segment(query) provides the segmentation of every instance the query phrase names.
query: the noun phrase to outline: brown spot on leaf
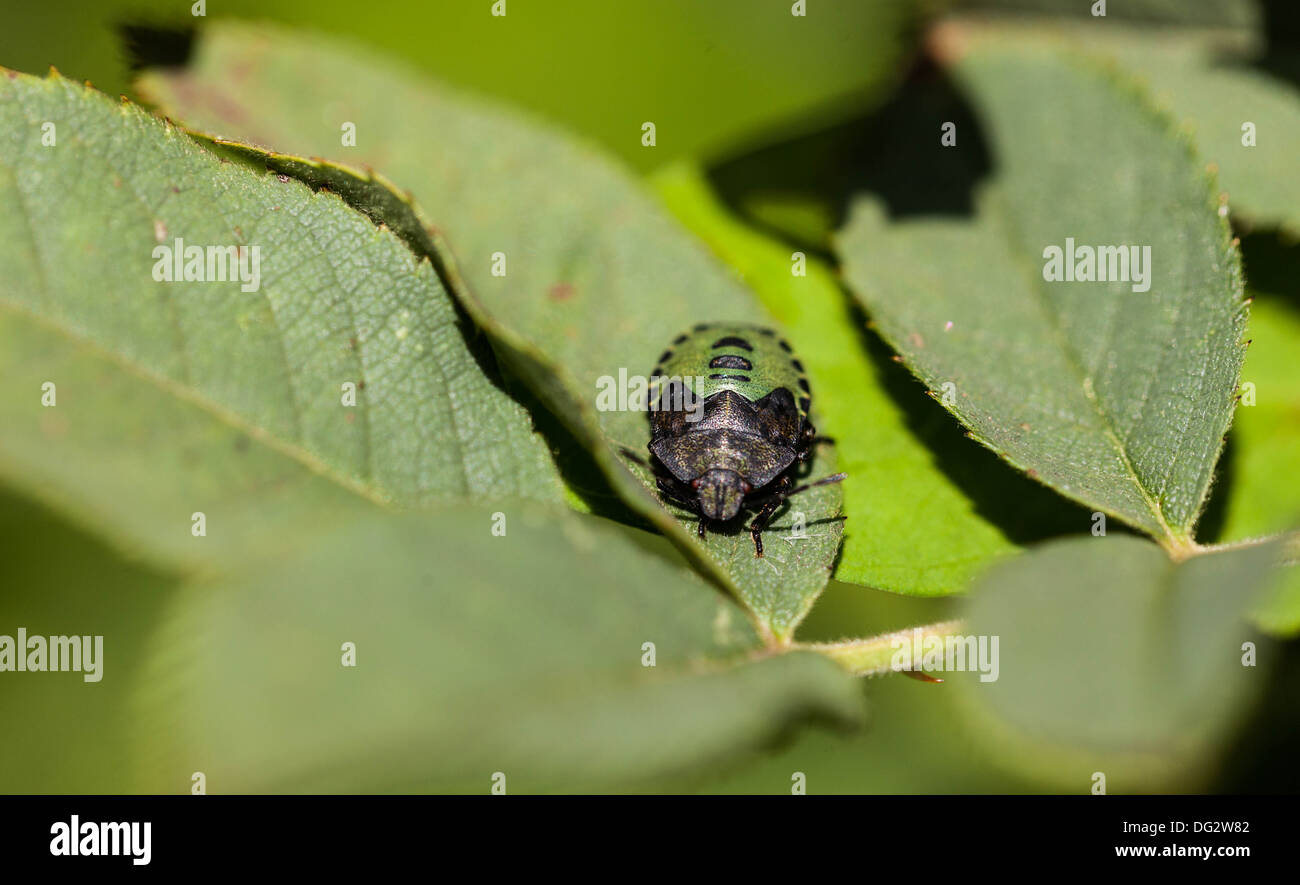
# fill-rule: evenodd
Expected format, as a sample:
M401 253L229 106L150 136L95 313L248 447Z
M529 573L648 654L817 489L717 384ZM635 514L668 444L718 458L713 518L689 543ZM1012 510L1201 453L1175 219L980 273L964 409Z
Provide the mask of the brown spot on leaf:
M553 301L560 302L566 301L572 298L576 292L575 287L569 283L556 283L550 287L547 294L549 299Z

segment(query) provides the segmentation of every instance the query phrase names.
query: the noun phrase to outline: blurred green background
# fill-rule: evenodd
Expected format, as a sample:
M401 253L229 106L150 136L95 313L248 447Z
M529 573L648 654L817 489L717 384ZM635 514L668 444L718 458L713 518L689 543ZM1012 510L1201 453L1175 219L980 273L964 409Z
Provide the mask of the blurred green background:
M755 176L764 176L764 148L791 162L790 144L871 118L917 69L927 17L956 4L902 0L809 0L810 14L790 28L790 0L507 0L507 16L493 17L490 0L352 3L335 0L225 0L207 3L207 16L264 19L336 33L368 43L443 79L528 109L598 143L642 174L683 158L702 161L741 209ZM1022 792L1039 788L1012 760L975 746L948 687L891 677L862 683L872 721L864 733L848 737L813 731L763 758L737 760L734 769L680 788L745 792L787 792L794 770L807 774L809 792ZM30 502L0 489L0 537L40 538L39 543L4 550L2 620L39 633L68 607L82 613L78 632L147 636L151 626L139 613L161 611L172 584ZM67 683L52 691L32 681L0 695L0 719L12 720L18 710L40 724L14 745L28 763L4 766L0 791L80 791L113 788L125 749L114 741L130 729L104 726L132 716L126 699L109 687ZM2 2L0 65L40 74L51 65L110 94L129 92L130 66L119 28L126 23L182 28L202 23L181 0ZM1193 787L1227 792L1300 790L1300 770L1289 744L1300 728L1300 644L1287 642L1255 718L1243 724L1220 769L1196 773ZM832 583L800 635L804 640L839 639L848 625L859 635L941 620L955 608L950 600L913 599ZM1112 6L1114 16L1287 31L1283 4L1147 2ZM816 243L829 221L816 199L819 154L794 152L790 202L770 201L749 219L791 237ZM1300 310L1295 240L1263 231L1245 242L1247 272L1267 284L1285 310ZM1073 11L1088 3L1009 1L974 5L1002 10ZM641 124L649 120L657 126L656 150L641 146ZM797 197L803 184L813 194L803 203Z
M819 1L814 13L791 26L790 4L784 2L651 0L507 0L505 17L491 15L492 0L411 0L360 4L343 0L223 0L207 3L207 18L231 17L273 21L349 36L374 46L442 78L535 111L597 141L642 171L677 157L723 151L762 135L787 137L792 116L811 127L834 116L851 115L867 106L897 70L917 8L911 0ZM131 82L128 58L116 29L124 23L186 28L202 22L182 0L115 0L93 4L71 0L35 4L5 0L0 56L6 67L42 74L51 64L72 79L88 79L106 94L126 93ZM657 151L641 146L641 125L648 120L657 125Z

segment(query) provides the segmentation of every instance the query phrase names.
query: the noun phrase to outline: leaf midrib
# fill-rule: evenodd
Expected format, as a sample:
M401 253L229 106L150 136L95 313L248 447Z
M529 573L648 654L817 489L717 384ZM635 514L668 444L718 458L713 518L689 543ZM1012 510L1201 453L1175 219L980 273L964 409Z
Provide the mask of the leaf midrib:
M1078 383L1076 389L1090 405L1100 424L1100 429L1120 459L1129 479L1157 525L1164 533L1163 543L1177 544L1182 539L1169 525L1157 501L1147 489L1134 465L1111 417L1103 408L1092 388L1092 375L1085 369L1080 355L1065 335L1057 314L1052 308L1041 280L1041 274L1030 272L1023 252L1013 247L1025 242L1011 213L1005 209L1005 199L1001 189L987 191L990 215L995 227L1001 230L1007 254L1018 271L1026 280L1040 314L1051 331L1069 368L1074 372ZM1141 411L1145 410L1147 400L1144 394ZM1176 449L1175 457L1182 449L1181 440Z
M282 441L279 450L320 474L376 503L391 507L395 497L376 482L373 461L373 436L369 400L361 408L364 429L362 435L365 449L364 476L371 482L359 482L332 467L299 442ZM173 395L180 390L194 390L193 404L205 403L239 423L233 425L250 432L254 426L235 412L199 394L193 384L183 334L176 315L174 301L169 297L166 301L172 327L178 339L173 348L182 371L180 381L168 378ZM284 336L268 292L262 291L262 296L275 327L274 339L285 369L285 382L298 440L304 437L300 407L293 379L295 373L284 348ZM18 171L9 163L14 172L14 189L20 200L24 225L31 237L36 268L46 303L58 300L51 290L46 270L47 262L34 231ZM455 428L462 494L467 494L469 470L465 460L466 442L460 427L459 414L443 384L450 424ZM102 153L86 151L89 156L103 164L119 180L128 185L128 192L137 204L150 215L156 210L134 186L135 177L112 165ZM167 377L123 358L116 361L123 367L135 366L137 377L159 379ZM159 120L133 105L123 105L123 110L157 129ZM163 120L167 132L189 140L192 151L205 154L188 133ZM63 79L24 77L47 88L67 88ZM344 301L354 338L361 342L352 302L345 297ZM35 120L25 104L22 90L15 90L15 101L23 117L30 123ZM372 224L377 234L385 233L374 219L340 199L340 205L348 211L356 212ZM112 355L111 351L86 336L68 333L80 343L93 345L97 352ZM430 269L449 302L455 302L446 282L431 263ZM427 256L418 255L400 236L398 241L418 266ZM365 360L359 351L356 360L359 381L364 382ZM327 266L340 290L344 290L333 263L326 261ZM320 198L315 190L295 177L314 199ZM263 441L280 438L261 428ZM445 381L442 364L433 359L432 364ZM57 331L69 331L51 322L43 325ZM79 132L73 132L73 139L89 146ZM300 216L293 216L296 223L307 224ZM39 319L36 314L25 311L30 318ZM416 489L415 496L424 490Z
M369 484L361 483L339 472L325 461L295 442L288 441L248 421L236 412L205 396L193 388L105 347L94 339L76 332L26 307L0 297L0 309L40 326L97 357L113 364L162 392L203 411L226 426L244 433L269 449L292 459L310 471L378 506L390 508L392 502L377 488Z

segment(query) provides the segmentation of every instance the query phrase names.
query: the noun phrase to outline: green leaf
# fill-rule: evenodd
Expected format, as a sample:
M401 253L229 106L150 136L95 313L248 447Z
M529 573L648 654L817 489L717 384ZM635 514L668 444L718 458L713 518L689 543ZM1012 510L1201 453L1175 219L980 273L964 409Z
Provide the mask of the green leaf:
M1001 465L986 452L970 446L946 414L928 398L903 369L888 360L884 347L862 328L862 322L829 267L813 254L797 252L731 216L697 166L681 163L667 167L653 178L657 190L679 219L749 283L765 305L797 339L817 343L800 355L816 392L820 431L836 439L839 466L849 474L844 482L845 536L835 579L911 595L932 596L963 592L973 577L993 561L1014 553L1029 542L1090 525L1086 514L1062 505L1059 498ZM800 255L806 276L793 273Z
M1300 498L1293 478L1300 474L1300 367L1294 358L1295 342L1300 340L1300 318L1288 303L1300 296L1300 286L1293 276L1297 247L1284 245L1273 237L1261 234L1245 238L1244 244L1253 301L1247 335L1251 342L1242 371L1242 397L1228 441L1227 456L1220 487L1224 490L1216 540L1226 543L1293 530L1300 524ZM1274 636L1300 635L1300 568L1284 568L1277 584L1252 613L1256 624Z
M1144 34L1108 48L1122 65L1146 80L1157 101L1190 128L1201 155L1217 165L1221 188L1227 193L1229 209L1259 225L1282 225L1300 233L1300 180L1295 173L1295 145L1300 142L1300 93L1293 79L1300 70L1292 61L1292 71L1271 71L1257 49L1226 52L1215 40L1148 40ZM1254 124L1254 146L1243 145L1245 122Z
M1258 627L1271 635L1290 638L1300 635L1300 563L1294 558L1280 569L1273 584L1251 613L1252 620Z
M1300 233L1300 179L1295 174L1295 145L1300 142L1300 91L1295 87L1300 71L1293 52L1265 47L1265 39L1248 31L1159 29L1117 24L1102 26L1041 22L1029 27L1001 21L994 25L963 23L961 32L976 39L1000 39L1061 50L1082 48L1110 60L1121 70L1146 84L1156 104L1162 107L1192 135L1200 155L1217 167L1218 177L1234 219L1241 217L1256 225L1280 225ZM1253 124L1251 138L1247 140L1246 123Z
M694 519L675 518L661 504L648 471L622 461L620 448L643 452L650 433L644 412L595 410L600 379L648 375L659 353L678 333L702 321L769 322L750 294L668 218L635 182L601 155L545 127L422 80L386 60L327 40L224 24L204 31L192 68L150 72L139 85L170 114L195 127L305 155L331 155L372 166L411 191L422 212L450 242L469 287L456 287L463 304L513 370L592 452L611 484L635 511L665 533L718 581L742 599L777 642L787 640L829 577L840 539L839 489L828 485L799 498L810 529L810 540L769 545L766 559L755 559L747 533L712 533L702 545L694 537ZM811 477L834 473L833 451L824 447L813 462ZM357 149L339 147L340 125L356 123ZM310 96L328 97L330 114L323 118ZM779 516L772 528L774 534L790 527Z
M168 793L188 790L192 771L204 771L210 792L490 791L496 771L505 774L507 792L643 789L669 777L713 770L784 735L792 724L814 717L845 727L860 722L863 707L855 682L822 657L794 651L770 657L736 604L716 593L686 569L626 538L628 530L594 518L509 505L502 537L489 510L465 505L413 516L365 518L319 538L311 549L218 584L195 585L175 598L152 642L137 691L138 769L143 789ZM344 666L345 643L355 643L355 666Z
M982 682L971 672L954 679L984 730L984 737L1018 767L1056 783L1063 790L1081 793L1091 790L1093 771L1105 772L1108 792L1195 787L1213 773L1212 757L1263 685L1275 651L1249 628L1243 617L1275 573L1276 545L1264 544L1197 555L1177 564L1157 547L1140 538L1120 536L1058 541L995 568L973 588L965 617L969 635L998 636L998 673L995 681ZM1244 664L1246 642L1257 643L1255 666Z
M1294 479L1300 475L1300 366L1295 357L1300 334L1300 316L1269 297L1256 297L1252 304L1247 336L1251 342L1242 372L1243 401L1239 404L1230 437L1230 462L1226 465L1228 490L1223 525L1215 540L1229 542L1285 531L1300 524L1300 499Z
M1242 375L1244 397L1229 438L1230 460L1226 467L1227 498L1218 540L1229 543L1294 530L1300 523L1300 498L1293 478L1300 474L1300 369L1293 355L1300 337L1300 317L1272 297L1257 295L1252 305L1248 334L1251 341ZM1300 635L1300 568L1284 568L1275 587L1257 606L1252 616L1261 629L1278 636Z
M280 528L301 519L324 522L357 500L412 506L465 497L526 496L561 501L555 469L523 409L499 389L489 349L464 337L464 321L430 263L418 261L400 240L328 194L215 158L161 120L58 77L40 80L10 72L0 78L0 198L13 209L0 219L0 363L2 367L0 464L5 480L147 554L219 562L246 545L272 544ZM250 291L240 282L157 281L158 249L179 239L194 247L246 245L260 256L260 286ZM207 538L191 537L191 513L202 511L209 521ZM347 382L357 385L355 408L342 404ZM54 384L55 405L43 405L44 382ZM54 146L42 146L45 132L54 132Z
M944 405L987 447L1066 496L1126 521L1174 549L1188 547L1232 412L1242 354L1245 319L1238 254L1225 221L1216 214L1212 190L1189 150L1135 90L1083 63L1050 53L1004 47L975 49L954 67L960 83L969 91L991 140L1000 174L979 191L974 218L921 218L891 223L876 199L860 197L837 243L850 285L869 310L883 335ZM1150 247L1149 292L1131 271L1132 282L1046 282L1047 248L1071 245Z

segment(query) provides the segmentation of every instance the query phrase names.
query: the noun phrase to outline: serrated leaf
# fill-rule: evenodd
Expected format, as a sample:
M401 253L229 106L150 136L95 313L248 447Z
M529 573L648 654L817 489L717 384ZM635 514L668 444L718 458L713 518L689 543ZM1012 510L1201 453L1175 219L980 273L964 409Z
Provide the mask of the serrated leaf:
M1251 343L1241 374L1243 399L1238 407L1230 437L1230 459L1225 468L1228 486L1222 525L1215 540L1230 542L1286 531L1300 523L1300 491L1295 478L1300 475L1300 365L1295 358L1300 337L1300 316L1270 296L1254 297L1247 335Z
M464 337L463 320L431 265L419 262L400 240L330 195L314 193L297 182L218 160L161 120L55 76L44 81L10 72L0 79L0 196L12 209L0 218L0 322L4 426L0 456L7 480L146 553L219 561L303 515L327 521L345 498L417 506L451 498L521 496L561 501L554 467L522 408L497 388L490 351ZM260 280L159 282L160 246L176 250L178 238L191 247L256 247ZM200 510L213 522L208 538L191 538L191 513ZM355 385L355 408L343 405L347 382ZM54 406L42 402L46 381L54 383Z
M1082 48L1110 61L1126 74L1140 79L1148 88L1154 101L1191 134L1200 155L1217 167L1219 184L1234 218L1242 217L1255 225L1279 225L1300 233L1300 180L1295 173L1295 146L1300 140L1300 91L1296 84L1300 68L1293 52L1266 47L1264 37L1250 32L1216 29L1162 29L1119 24L1093 25L1042 22L1029 26L999 20L996 24L963 21L958 32L966 39L1053 47L1057 51Z
M366 518L321 537L311 550L217 585L196 585L177 597L156 634L138 684L136 765L145 790L188 791L191 771L203 770L210 792L453 791L488 793L500 771L507 793L635 788L728 762L781 736L792 724L814 716L846 727L861 721L861 702L855 682L822 657L796 652L767 656L741 609L688 571L624 537L625 529L594 518L511 506L499 537L490 511L465 505L414 516ZM345 643L354 643L355 666L344 666Z
M1245 318L1238 255L1225 221L1216 214L1213 191L1188 148L1137 91L1082 62L1036 50L976 48L953 68L979 110L1000 170L997 180L979 192L974 218L889 221L877 201L860 197L838 243L850 285L871 313L882 333L932 391L985 444L1031 475L1074 500L1122 519L1175 549L1188 546L1231 415L1242 355ZM1149 246L1149 292L1133 266L1124 281L1046 281L1048 249L1072 246Z
M814 254L796 252L729 214L697 167L677 163L654 176L656 188L680 219L743 277L795 338L817 343L800 355L815 389L819 391L820 431L836 439L839 466L849 474L844 482L845 540L835 571L836 579L908 595L933 596L962 592L989 563L1014 553L1029 542L1090 526L1087 514L1063 505L1059 498L995 462L988 453L971 446L948 417L903 370L886 359L883 347L864 329L832 271ZM799 261L805 275L794 273Z
M663 508L647 471L621 460L619 448L643 452L650 433L644 412L595 410L599 379L649 375L658 354L680 332L702 321L768 322L753 296L676 227L636 183L604 157L541 125L465 97L370 54L324 39L232 24L206 29L191 68L149 72L140 88L174 116L195 127L305 155L326 155L369 164L412 193L419 206L451 243L469 287L462 302L512 368L590 449L612 484L629 503L746 603L776 640L786 640L827 581L840 539L839 489L824 486L799 498L810 540L769 545L766 559L755 558L746 532L712 533L702 545L694 539L694 517L680 521ZM834 473L833 453L824 446L812 464L811 477ZM339 128L344 121L357 124L357 150L339 148ZM329 96L330 115L322 116L308 95ZM778 517L770 531L783 532L790 523Z
M996 680L982 682L971 672L954 679L985 734L1017 766L1054 782L1061 789L1082 794L1092 789L1095 771L1105 772L1108 792L1196 787L1213 771L1208 763L1263 685L1273 652L1243 619L1275 573L1276 545L1260 545L1197 555L1177 564L1147 540L1123 536L1059 541L992 569L973 589L965 614L967 635L999 636ZM1246 661L1246 642L1256 643L1253 666Z
M1300 366L1293 356L1300 337L1300 317L1282 299L1296 294L1292 260L1295 249L1269 250L1267 238L1253 239L1247 255L1253 301L1247 335L1251 342L1242 372L1243 398L1234 420L1224 469L1225 498L1216 540L1229 543L1294 530L1300 523L1300 492L1293 477L1300 476ZM1284 567L1274 588L1259 603L1251 614L1256 624L1274 636L1300 635L1300 567Z

